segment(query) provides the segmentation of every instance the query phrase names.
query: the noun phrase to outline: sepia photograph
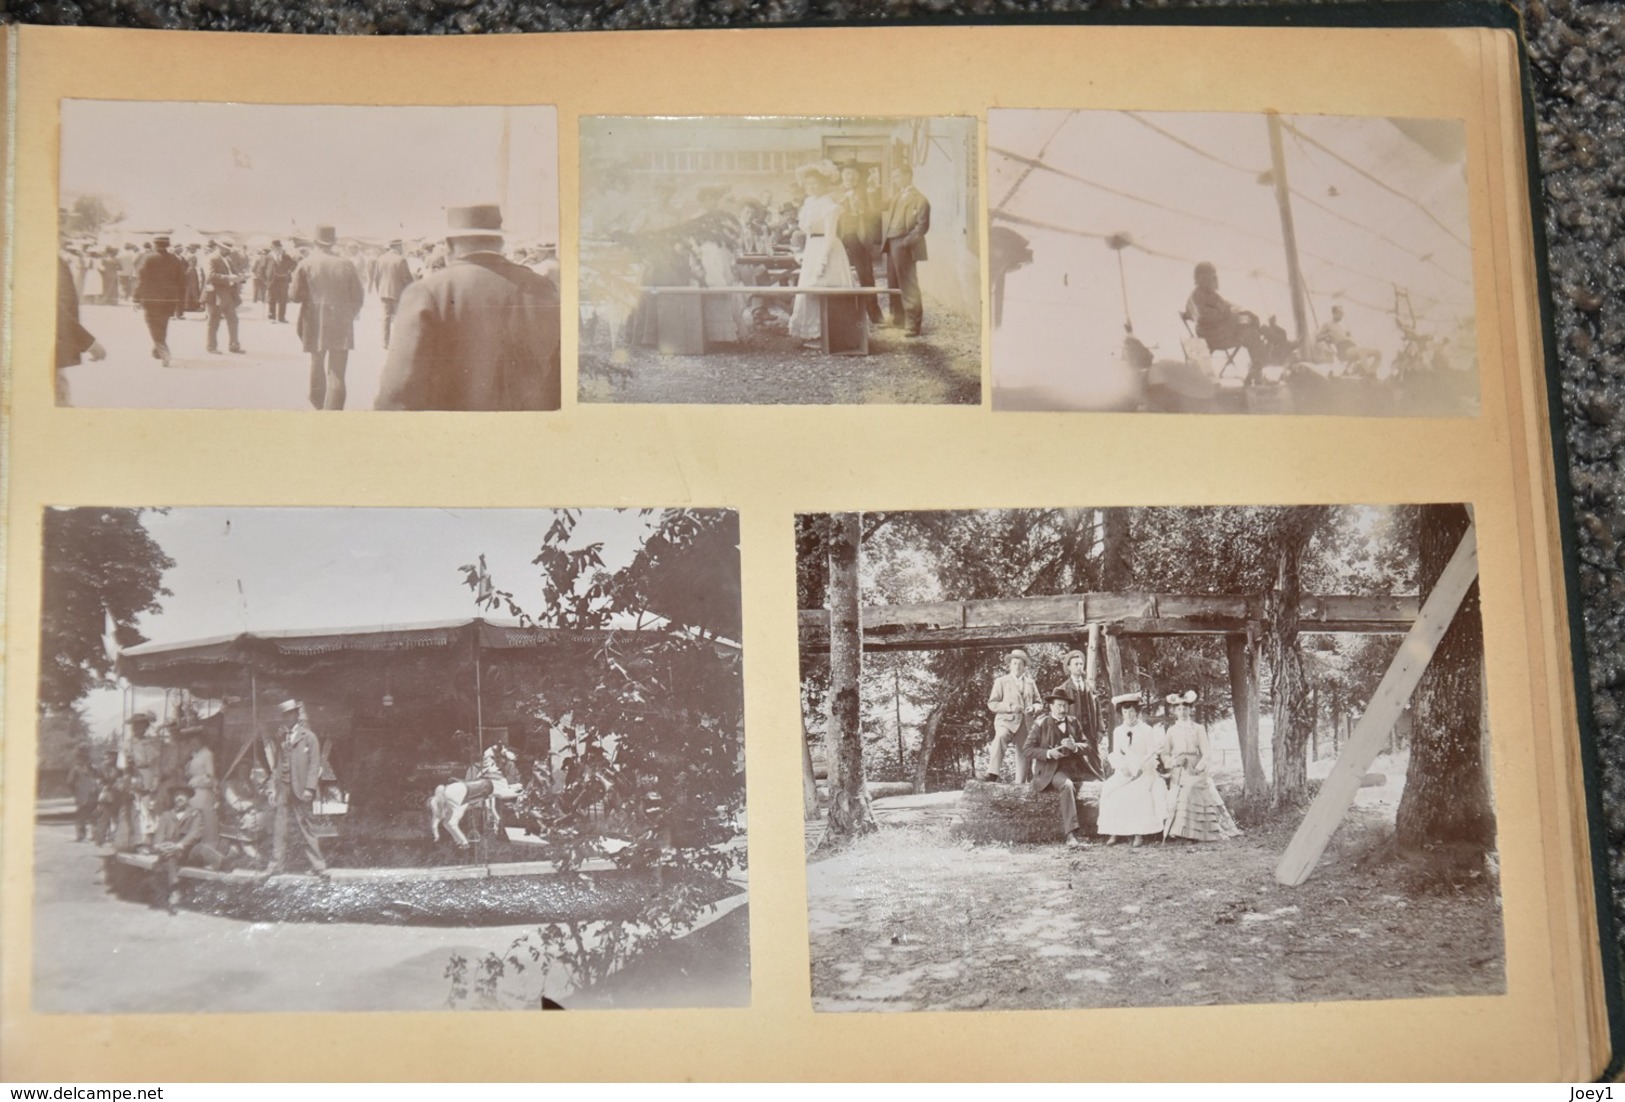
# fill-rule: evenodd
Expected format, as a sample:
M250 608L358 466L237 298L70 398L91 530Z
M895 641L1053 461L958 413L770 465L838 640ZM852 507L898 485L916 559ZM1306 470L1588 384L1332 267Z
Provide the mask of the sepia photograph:
M114 408L513 411L557 410L560 405L557 118L550 106L401 107L102 101L62 100L56 377L58 405Z
M74 508L45 511L33 887L33 1008L40 1013L101 1014L749 1006L750 996L738 515L726 510Z
M989 264L993 330L992 384L994 409L1437 417L1472 417L1480 411L1465 130L1458 120L1264 114L994 109L989 112Z
M740 404L979 404L981 399L981 271L976 120L968 118L588 117L581 120L580 399L585 402Z
M1189 1006L1500 995L1507 987L1475 532L1469 505L1431 504L1032 509L801 515L797 522L804 801L813 1004L817 1010L875 1012Z

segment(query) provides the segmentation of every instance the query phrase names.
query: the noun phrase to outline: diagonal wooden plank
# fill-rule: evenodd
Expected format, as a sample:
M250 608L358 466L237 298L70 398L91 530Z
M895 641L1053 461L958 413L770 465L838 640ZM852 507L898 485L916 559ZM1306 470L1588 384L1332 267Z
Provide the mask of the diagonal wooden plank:
M1274 871L1277 881L1287 886L1298 886L1308 878L1355 797L1367 770L1387 743L1390 734L1478 573L1475 525L1470 523L1455 552L1434 586L1350 738Z

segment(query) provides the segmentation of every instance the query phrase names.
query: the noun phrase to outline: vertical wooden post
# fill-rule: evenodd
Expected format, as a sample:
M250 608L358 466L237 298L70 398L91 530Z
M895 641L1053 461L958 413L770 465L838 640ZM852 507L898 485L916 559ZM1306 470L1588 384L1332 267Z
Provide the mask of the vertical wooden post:
M1478 574L1475 525L1469 524L1457 549L1427 597L1415 621L1370 700L1344 750L1278 864L1275 873L1278 882L1292 887L1307 880L1359 789L1363 776L1388 740L1389 736Z
M1123 678L1122 659L1118 635L1110 632L1106 634L1105 643L1109 689L1112 696L1118 695L1125 691L1123 687Z

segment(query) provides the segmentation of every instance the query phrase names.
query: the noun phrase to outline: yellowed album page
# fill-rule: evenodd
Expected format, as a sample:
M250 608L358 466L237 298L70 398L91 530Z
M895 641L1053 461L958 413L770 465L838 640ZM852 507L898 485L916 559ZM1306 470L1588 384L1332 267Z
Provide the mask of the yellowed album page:
M5 40L15 125L7 284L5 707L0 1076L9 1081L569 1079L1580 1080L1606 1060L1531 231L1515 41L1496 30L1056 26L811 29L380 40L15 27ZM1292 829L1231 839L1260 898L1196 920L1181 945L1219 945L1206 965L1160 970L1150 911L1178 890L1212 846L932 848L885 899L836 874L869 850L808 855L800 732L830 720L804 703L798 516L1179 510L1196 525L1222 507L1330 506L1362 532L1413 505L1467 505L1477 557L1488 778L1496 830L1484 940L1451 948L1444 979L1412 972L1373 908L1450 915L1438 892L1354 899L1344 921L1270 878ZM67 790L43 788L42 580L64 553L51 525L93 513L136 516L176 563L162 613L107 608L124 694L98 679L89 732L136 781L147 710L185 746L190 722L225 724L214 771L268 729L298 768L300 730L365 732L299 690L223 689L208 663L249 644L308 657L363 624L428 653L452 638L515 655L547 633L498 628L517 608L564 632L581 626L539 605L534 550L564 509L620 571L656 524L691 522L738 544L693 590L704 612L653 611L735 674L733 720L699 723L722 744L743 730L716 892L740 934L728 993L670 990L546 1017L520 1011L559 991L510 969L487 1004L443 978L452 959L502 951L525 913L439 932L405 914L321 921L187 901L173 917L102 886L114 847L74 841ZM930 893L938 853L990 864L1069 860L1079 900L1108 863L1164 862L1157 890L1037 952L1015 947L1003 966L981 930L964 930L966 960L902 961L924 929L883 925ZM427 835L432 777L400 770L395 799L434 891L455 897L458 850ZM537 376L483 377L480 337L524 325ZM470 265L506 275L483 328L454 325ZM1209 980L1286 929L1296 947L1229 995ZM52 294L66 278L85 334L52 374ZM193 265L171 313L145 265L159 239ZM1321 338L1321 356L1267 367L1272 328ZM395 666L367 683L372 707L413 699L422 686ZM365 294L352 332L328 342L335 279ZM1204 326L1203 283L1251 313L1227 334ZM680 764L652 762L636 798L681 799ZM334 741L339 785L358 785L383 762ZM460 603L440 604L408 568L429 550ZM1281 201L1298 213L1296 278L1281 260ZM475 659L483 709L516 683ZM364 880L290 874L292 897ZM954 983L975 968L1003 969L987 998ZM386 290L393 256L421 286ZM1044 917L1005 916L1014 944ZM1029 647L1058 670L1064 643Z

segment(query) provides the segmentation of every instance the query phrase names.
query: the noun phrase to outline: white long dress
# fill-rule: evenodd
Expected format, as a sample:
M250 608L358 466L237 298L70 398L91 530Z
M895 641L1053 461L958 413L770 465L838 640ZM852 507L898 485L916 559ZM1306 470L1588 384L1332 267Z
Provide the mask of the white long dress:
M801 260L798 286L856 288L858 284L838 233L841 204L834 195L808 196L801 209L799 223L807 238ZM821 313L817 295L796 295L789 328L790 334L803 340L814 340L821 336Z
M1215 841L1237 836L1240 832L1217 791L1208 762L1209 746L1205 728L1191 721L1181 720L1168 727L1167 761L1173 774L1168 833L1172 836L1189 838L1196 841Z
M1167 818L1168 796L1166 784L1155 769L1166 745L1162 730L1142 722L1133 726L1119 725L1113 732L1108 760L1114 772L1101 787L1097 829L1099 834L1125 836L1162 833Z

